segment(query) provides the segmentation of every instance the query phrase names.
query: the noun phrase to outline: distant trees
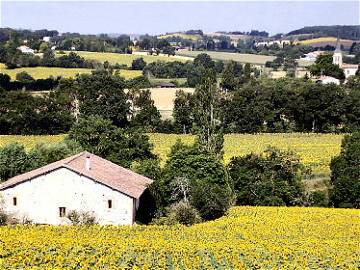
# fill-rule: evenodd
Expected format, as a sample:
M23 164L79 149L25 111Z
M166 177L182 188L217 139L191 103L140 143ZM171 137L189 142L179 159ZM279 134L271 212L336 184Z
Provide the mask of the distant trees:
M356 132L351 135L346 135L342 142L341 151L340 155L332 159L330 167L331 169L331 181L332 187L330 190L330 202L336 207L343 207L360 208L360 132Z

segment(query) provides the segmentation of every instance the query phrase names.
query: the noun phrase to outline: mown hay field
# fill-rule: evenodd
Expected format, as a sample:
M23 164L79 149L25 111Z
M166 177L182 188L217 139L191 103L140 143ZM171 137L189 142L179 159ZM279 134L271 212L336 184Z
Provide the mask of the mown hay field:
M162 35L157 38L164 39L172 37L179 37L183 39L189 39L187 40L197 41L201 39L202 37L199 35L193 34L177 33L169 33L171 34Z
M269 146L273 146L285 150L291 150L299 154L304 164L310 167L314 173L321 173L328 174L330 170L329 165L332 157L340 154L340 146L343 135L327 134L284 133L274 134L263 133L254 135L246 134L231 134L225 135L224 150L224 162L228 163L233 156L242 156L249 153L261 153ZM153 152L158 154L163 161L169 155L171 146L175 143L177 139L181 139L185 144L190 144L195 141L195 136L189 135L163 134L149 134L150 140L154 146ZM26 149L31 149L37 142L44 141L50 143L55 143L64 139L66 135L46 136L31 136L9 135L0 135L0 146L13 142L23 143Z
M132 63L132 61L139 58L143 58L146 63L149 63L159 61L175 61L186 62L186 60L181 58L172 57L164 56L144 55L134 54L123 54L104 52L97 52L79 51L75 51L75 53L86 59L96 60L102 63L106 61L107 61L112 64L124 64L130 67ZM68 53L70 52L65 52Z
M25 71L31 75L35 79L45 79L51 76L55 77L59 76L67 78L76 76L76 74L87 74L91 73L92 69L84 68L69 68L47 67L27 67L12 69L6 69L4 64L0 64L0 73L4 73L10 76L12 80L16 80L16 74ZM142 75L142 71L136 70L120 70L120 75L124 77L125 79L129 79L137 77Z
M260 55L250 54L246 54L234 53L226 52L206 51L179 51L175 54L182 56L194 57L195 58L198 54L202 53L206 53L207 54L214 60L229 61L231 60L236 61L242 63L248 63L258 65L264 65L268 61L273 61L276 57L272 56Z
M100 226L96 225L86 226L0 226L0 269L7 269L360 269L360 211L356 209L344 209L285 207L234 207L229 210L228 215L217 220L188 227L180 225L168 226Z

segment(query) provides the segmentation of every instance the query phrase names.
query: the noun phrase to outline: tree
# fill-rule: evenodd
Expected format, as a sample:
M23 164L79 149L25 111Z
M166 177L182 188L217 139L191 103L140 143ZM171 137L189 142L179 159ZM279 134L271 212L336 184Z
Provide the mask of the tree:
M208 153L200 152L197 146L184 146L181 142L177 142L172 148L171 153L164 167L163 176L158 185L159 190L162 195L162 205L167 206L176 202L185 200L184 192L189 196L185 198L200 212L201 217L206 220L214 219L223 215L231 205L233 201L233 196L230 179L222 163L213 155ZM174 196L175 191L178 195Z
M192 95L191 93L186 93L182 90L178 90L177 92L176 90L176 96L174 102L173 115L175 128L178 132L183 133L185 134L190 132L192 127L193 120L192 115L193 104Z
M330 202L336 207L345 207L360 208L360 132L356 132L351 135L346 135L342 141L341 152L339 156L333 158L330 165L331 173L331 181L332 187L330 191Z
M211 69L215 67L215 63L214 62L208 54L204 53L200 53L200 54L196 56L193 62L196 67L202 67L206 69Z
M128 95L130 100L132 101L132 112L131 125L142 129L147 132L153 132L157 130L159 126L161 121L161 117L160 113L157 108L154 104L154 102L151 98L151 94L150 90L130 90Z
M319 55L314 64L309 67L311 75L318 76L323 75L330 76L336 78L340 80L344 80L345 79L345 75L343 71L339 66L332 63L332 55L330 54L322 54L324 55Z
M146 63L142 57L140 58L134 59L132 62L132 64L131 69L134 70L143 70L146 65Z
M167 46L163 49L162 53L163 51L163 54L167 54L169 56L174 56L175 54L175 48L171 46Z
M34 81L34 78L28 73L25 71L23 71L16 74L16 80L23 83L30 83Z
M221 115L219 106L220 102L220 93L216 86L216 76L211 70L203 74L202 82L196 89L194 93L194 106L193 110L194 122L194 131L197 136L197 142L200 149L205 152L210 153L216 156L220 159L222 158L223 138L223 134L221 122Z
M288 206L295 205L301 205L304 194L304 188L301 181L303 176L307 173L306 169L301 163L299 157L290 152L283 152L274 148L268 148L264 155L249 154L243 157L233 157L228 167L230 176L233 180L237 203L239 205L284 205Z
M69 85L64 85L72 94L80 103L79 110L81 115L87 116L92 115L98 115L106 119L110 119L112 123L119 127L125 127L128 123L128 115L130 112L130 105L127 99L127 97L124 91L125 83L124 79L116 76L114 76L104 69L99 71L95 71L91 74L84 74L80 75ZM63 87L60 82L59 88Z
M125 129L116 127L110 120L104 119L98 116L88 116L90 117L80 119L78 123L74 124L69 133L68 139L73 140L81 146L85 150L93 153L124 167L130 167L133 161L141 161L145 159L152 159L156 157L151 151L152 147L148 137L140 132L139 130L133 129Z
M13 143L0 148L0 182L6 181L8 179L22 173L32 170L38 166L38 162L37 158L27 154L23 145L17 143Z
M224 70L222 74L221 87L227 91L234 91L239 85L241 81L242 69L242 65L237 62L230 60L225 66Z

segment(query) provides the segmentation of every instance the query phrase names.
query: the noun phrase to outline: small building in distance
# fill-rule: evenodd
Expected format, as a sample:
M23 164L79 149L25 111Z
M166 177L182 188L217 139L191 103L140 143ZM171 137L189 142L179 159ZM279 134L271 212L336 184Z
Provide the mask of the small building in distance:
M23 46L19 46L17 49L21 51L22 53L29 54L34 54L34 50L28 47L29 46L21 45Z
M115 164L109 161L87 152L83 152L78 154L14 177L0 184L0 194L2 201L0 207L7 214L18 220L28 220L37 224L50 224L54 225L69 224L70 220L68 214L73 211L80 213L85 213L95 218L96 222L100 224L129 225L134 224L137 211L143 194L152 180Z
M334 83L332 84L340 85L340 80L336 78L329 76L321 76L315 81L322 84L329 84Z
M160 83L156 83L156 87L159 88L176 88L176 85L174 83L168 82L158 82Z

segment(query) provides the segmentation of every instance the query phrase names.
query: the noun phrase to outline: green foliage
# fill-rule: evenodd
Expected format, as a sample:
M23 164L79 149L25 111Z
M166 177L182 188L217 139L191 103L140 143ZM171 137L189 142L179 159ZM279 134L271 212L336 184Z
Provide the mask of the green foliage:
M130 167L132 162L155 158L151 151L152 147L147 136L134 129L124 129L116 127L111 121L102 118L98 116L88 116L90 117L80 119L69 131L69 139L76 142L85 150L93 153L124 167Z
M343 71L339 66L332 63L332 55L330 54L326 54L322 55L319 55L315 62L315 64L311 65L309 69L311 74L317 76L323 75L330 76L336 78L340 80L344 80L345 79L345 75Z
M193 99L194 101L193 115L194 119L194 132L197 136L197 141L199 148L203 151L214 155L221 159L223 154L222 150L223 146L223 132L221 123L220 100L220 93L216 86L216 77L214 73L210 71L203 74L202 81L195 90Z
M201 222L201 218L198 211L188 203L184 202L178 202L168 207L166 215L161 217L154 220L153 220L152 224L159 225L170 225L181 224L189 226Z
M320 207L325 207L329 206L329 199L327 193L324 191L317 190L317 191L312 192L310 195L310 204L311 206Z
M131 67L132 70L143 70L146 65L146 63L143 58L138 58L134 60L133 61Z
M34 79L30 74L29 75L26 71L22 71L22 72L16 74L16 80L24 83L29 83L35 80Z
M201 53L196 56L193 62L196 67L202 67L206 69L213 69L215 67L215 63L214 62L209 55L205 53Z
M161 116L159 112L154 104L154 102L151 98L151 94L150 90L130 90L128 94L130 100L132 104L132 117L130 123L130 125L138 128L142 128L145 132L154 132L159 128L161 120Z
M228 166L229 172L233 182L238 205L287 205L285 206L300 205L303 203L304 189L301 179L305 176L307 172L301 163L299 157L290 152L284 152L270 147L263 155L250 154L246 156L233 158Z
M19 174L29 171L37 167L38 163L38 157L32 155L28 155L25 150L23 145L15 143L11 144L3 146L5 147L0 148L0 182L6 181L8 179Z
M332 159L330 167L331 169L331 181L332 187L330 195L330 202L336 207L345 207L360 208L360 132L356 132L351 135L346 135L342 143L342 149L340 155Z
M182 90L177 90L176 95L174 102L173 114L175 130L180 133L182 133L186 134L191 132L191 130L193 123L192 113L193 105L193 95L190 93L186 93Z
M232 203L232 192L230 180L224 167L212 154L200 152L197 147L183 145L178 141L173 147L168 160L164 167L163 176L158 185L162 200L162 205L166 206L178 201L188 198L190 204L198 210L202 218L207 220L217 218L221 216L225 213ZM179 185L178 178L182 178L186 180L188 187L188 195L184 186L179 196L173 192L179 189Z

